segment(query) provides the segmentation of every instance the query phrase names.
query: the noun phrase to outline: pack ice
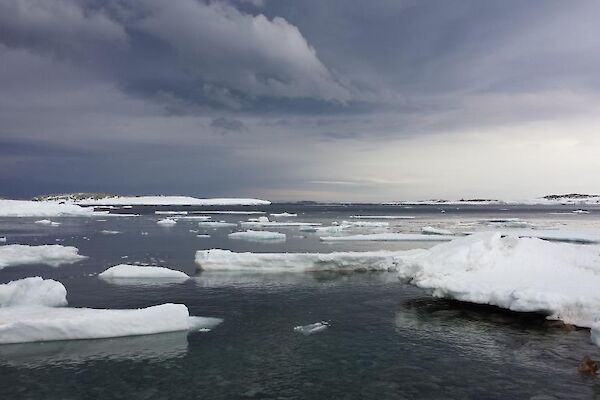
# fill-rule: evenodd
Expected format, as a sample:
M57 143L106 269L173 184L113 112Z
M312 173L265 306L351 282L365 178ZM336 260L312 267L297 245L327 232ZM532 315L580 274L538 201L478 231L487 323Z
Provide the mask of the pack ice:
M77 247L57 245L44 245L36 246L12 244L8 245L0 246L0 269L11 266L34 264L44 264L56 267L62 264L71 264L86 258L85 256L79 255Z

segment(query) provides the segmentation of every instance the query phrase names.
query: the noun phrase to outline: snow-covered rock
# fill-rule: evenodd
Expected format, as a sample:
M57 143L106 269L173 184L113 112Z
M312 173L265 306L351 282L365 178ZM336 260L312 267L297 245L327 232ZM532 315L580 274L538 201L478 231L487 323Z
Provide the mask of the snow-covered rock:
M0 308L0 344L61 340L103 338L142 335L179 331L209 329L215 326L220 320L212 318L190 317L187 307L182 304L174 304L169 303L140 309L114 310L101 309L33 306L17 306Z
M57 245L46 245L36 246L12 244L8 245L0 246L0 269L11 266L31 264L44 264L56 267L62 264L71 264L86 258L85 256L79 255L77 247Z
M360 271L391 270L395 269L394 252L386 251L364 252L305 253L256 253L250 252L238 253L228 250L213 249L209 250L198 250L195 259L198 269L205 270L257 271L264 272L299 272L328 270L333 271Z
M294 333L295 332L300 333L306 336L326 330L329 326L330 325L329 323L325 321L320 321L322 322L319 322L302 326L297 326L293 328Z
M178 223L177 222L177 221L173 219L169 218L165 218L157 221L157 224L164 226L172 226Z
M52 307L63 306L67 304L66 296L67 292L65 288L61 283L51 279L43 279L40 277L29 277L4 284L0 284L0 307L5 307L21 305L40 305Z
M326 236L320 237L320 241L397 241L415 241L413 242L422 241L449 241L454 239L456 237L449 235L414 234L408 233L375 233L371 234L362 234L343 236Z
M234 232L227 235L231 239L236 239L252 241L285 241L287 236L283 233L268 231L263 231L247 230L240 232Z
M144 266L125 264L120 264L109 268L98 275L99 278L106 279L166 279L185 280L189 279L189 276L183 272L164 267L154 266Z
M46 217L69 216L92 216L97 215L92 208L87 208L72 204L67 204L54 201L36 201L14 200L0 200L0 217Z

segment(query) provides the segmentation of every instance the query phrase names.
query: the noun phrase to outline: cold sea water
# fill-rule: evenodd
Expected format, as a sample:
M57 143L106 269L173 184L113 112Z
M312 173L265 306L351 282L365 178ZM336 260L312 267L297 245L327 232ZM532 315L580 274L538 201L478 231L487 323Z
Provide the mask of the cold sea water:
M155 223L166 216L153 214L156 209L198 211L201 207L138 207L112 210L140 216L50 218L61 226L35 225L36 218L0 218L0 236L7 236L7 244L58 244L76 246L87 260L55 268L38 264L0 269L0 283L31 276L55 279L66 285L70 307L136 308L169 302L186 304L192 315L224 318L224 322L209 332L187 332L109 339L49 342L0 346L0 400L9 399L379 399L600 399L600 379L579 374L576 367L585 355L600 360L600 349L590 342L588 330L569 330L538 315L513 313L489 306L478 306L434 298L422 290L400 282L392 272L335 274L331 273L269 273L197 272L194 258L196 250L216 248L257 252L318 252L405 249L434 246L432 242L320 242L318 233L300 231L297 227L268 228L288 235L284 242L260 242L229 239L226 235L241 228L200 228L197 220L182 219L172 227ZM298 217L281 217L277 220L321 223L326 226L360 215L398 215L416 218L387 220L389 227L353 227L351 233L394 231L419 233L423 226L471 230L492 229L503 224L524 224L528 226L600 230L600 208L587 207L588 213L571 213L579 206L423 205L419 206L276 204L267 206L224 209L243 210L298 213ZM106 282L95 276L112 265L139 262L166 266L194 276L184 283L162 284ZM293 331L294 327L324 320L331 324L327 330L306 336ZM261 215L211 214L212 220L237 222Z

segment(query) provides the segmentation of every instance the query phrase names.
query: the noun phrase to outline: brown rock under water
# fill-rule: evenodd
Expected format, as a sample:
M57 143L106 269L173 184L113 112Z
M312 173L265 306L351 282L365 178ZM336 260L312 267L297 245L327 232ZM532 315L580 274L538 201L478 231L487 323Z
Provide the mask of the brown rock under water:
M598 370L598 367L596 362L592 360L589 356L585 356L578 368L578 372L589 375L596 375Z

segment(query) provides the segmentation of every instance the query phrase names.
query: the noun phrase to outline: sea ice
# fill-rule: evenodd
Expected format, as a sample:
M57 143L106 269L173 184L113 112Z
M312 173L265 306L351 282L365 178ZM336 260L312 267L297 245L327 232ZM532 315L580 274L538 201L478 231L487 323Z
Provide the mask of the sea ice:
M296 213L292 213L285 212L281 213L270 213L270 217L271 216L275 218L282 217L297 217L297 215Z
M450 236L454 234L453 232L448 230L437 228L430 226L426 226L421 229L422 234L437 235L445 235Z
M300 333L306 336L326 330L330 325L329 323L325 321L315 323L311 324L302 326L297 326L293 328L293 331L296 332Z
M234 232L227 235L231 239L238 239L252 241L286 241L286 236L284 233L265 231L246 230L241 232Z
M69 216L92 216L97 215L92 208L81 207L74 204L66 204L53 201L36 201L14 200L0 200L0 217L46 217Z
M456 237L449 235L445 235L437 234L439 235L423 234L399 233L375 233L371 234L362 234L343 236L326 236L320 237L320 240L328 242L331 241L415 241L413 242L422 241L449 241L454 239Z
M165 226L172 226L176 224L178 222L175 220L170 218L166 218L157 221L157 224Z
M411 216L391 215L354 215L349 218L364 219L415 219L415 216Z
M217 221L201 221L203 222L198 222L198 226L202 228L228 228L237 227L237 223L232 223Z
M122 233L120 231L112 230L101 230L100 232L101 234L110 235L114 235Z
M591 338L592 342L598 346L600 346L600 321L599 321L592 325L591 332Z
M139 205L185 205L204 206L227 205L252 206L257 205L269 205L270 201L247 198L208 198L204 199L185 196L117 196L113 197L107 197L99 199L87 198L89 199L73 200L74 203L85 205L120 205L124 206Z
M170 279L185 280L190 279L188 275L180 271L158 266L144 266L125 264L120 264L107 269L98 275L99 278L106 279L128 279L133 278L156 279L163 279L167 278Z
M66 295L67 293L65 288L61 283L51 279L43 279L40 277L30 277L18 280L4 284L0 284L0 307L5 307L21 305L40 305L52 307L63 306L67 304Z
M54 226L59 226L60 224L61 223L50 221L52 220L44 219L43 220L39 220L35 221L36 224Z
M57 245L46 245L36 246L12 244L8 245L0 246L0 269L11 266L31 264L44 264L56 267L62 264L71 264L86 258L85 256L79 255L77 247Z

